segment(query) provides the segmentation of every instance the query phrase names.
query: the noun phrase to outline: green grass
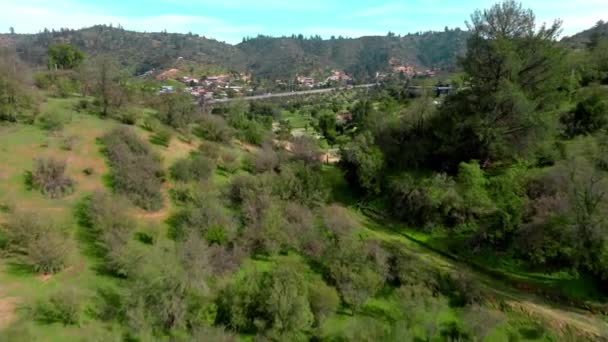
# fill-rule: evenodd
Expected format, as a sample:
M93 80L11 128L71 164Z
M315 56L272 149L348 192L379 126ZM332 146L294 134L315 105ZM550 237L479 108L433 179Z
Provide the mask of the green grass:
M0 222L13 210L38 212L65 227L72 233L73 252L69 258L67 268L57 274L45 279L18 263L16 259L10 258L0 259L0 299L8 297L16 298L18 305L15 314L16 321L11 328L25 340L61 341L76 340L89 336L87 331L99 337L106 328L90 314L85 313L80 327L57 324L45 324L32 320L31 308L38 302L47 298L56 291L65 288L75 288L82 298L84 311L88 311L95 306L94 300L99 287L112 287L116 285L116 279L100 275L96 270L99 261L85 253L77 237L79 230L74 213L74 208L85 196L93 191L104 187L103 178L108 171L96 139L117 123L110 121L102 120L94 116L75 112L73 109L79 98L58 99L50 98L41 107L42 112L51 111L59 111L71 119L60 132L51 134L42 130L36 125L13 124L0 126L0 159L2 163L0 170L0 203L10 209L0 212ZM39 192L28 188L25 183L24 175L26 171L31 170L35 159L50 156L67 161L67 174L76 181L75 193L60 199L49 199ZM67 137L75 137L71 150L65 150L63 140ZM86 168L92 168L94 173L88 176L81 172Z
M281 119L286 120L290 123L292 129L302 129L307 127L312 128L312 117L306 113L306 115L302 114L298 111L294 112L286 111L282 111L281 115Z

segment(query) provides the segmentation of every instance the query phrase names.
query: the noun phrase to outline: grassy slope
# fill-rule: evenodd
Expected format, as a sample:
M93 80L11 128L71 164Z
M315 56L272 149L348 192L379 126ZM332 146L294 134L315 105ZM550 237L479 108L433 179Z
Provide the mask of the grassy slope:
M85 308L92 308L94 296L100 287L117 286L117 279L101 275L96 270L98 260L86 253L86 246L80 240L79 227L74 216L74 208L87 195L94 191L105 188L105 179L109 170L97 139L110 129L120 124L110 120L102 120L94 116L74 112L73 108L79 98L61 99L50 98L42 107L42 111L58 111L71 116L72 120L58 133L49 133L34 125L16 125L0 126L0 158L3 162L0 166L0 206L18 210L36 210L72 228L74 244L81 248L76 248L67 269L47 279L37 275L7 259L0 259L0 305L4 302L16 303L16 313L10 322L22 317L28 317L28 307L61 288L74 287L85 299ZM32 170L35 158L51 156L68 161L67 174L77 182L74 194L60 199L49 199L37 191L28 189L25 183L25 171ZM97 332L103 328L103 324L87 315L80 327L65 327L59 324L41 324L34 322L22 323L33 334L31 338L40 338L45 341L66 341L78 337L87 336L83 332ZM137 208L131 209L139 219L140 229L151 229L163 226L166 218L172 208L166 192L172 184L166 183L163 188L166 199L164 209L156 213L147 213ZM161 156L164 166L168 167L177 159L185 156L195 147L173 138L169 147L153 146ZM74 148L69 151L62 148L64 138L75 136ZM88 177L81 171L86 168L93 168L94 174ZM147 138L148 132L136 127L135 129L143 138ZM0 212L0 223L5 217L6 213Z
M73 208L85 195L96 189L103 188L103 177L108 171L95 139L114 124L91 116L76 113L72 111L75 100L49 99L42 110L58 110L72 115L72 120L60 134L49 134L35 126L23 125L0 126L0 158L3 162L0 168L0 204L19 210L35 210L70 227L76 241L78 226L73 214ZM17 317L24 317L28 315L28 307L61 288L75 288L85 299L85 307L93 306L92 300L97 288L101 286L115 286L115 280L107 277L99 276L95 269L96 261L76 249L67 269L60 273L47 279L33 274L27 269L7 259L0 259L0 302L9 298L14 298L17 304ZM44 156L52 156L68 161L67 174L77 181L76 191L65 198L54 200L45 197L37 191L29 190L25 184L24 172L32 169L34 159ZM93 332L102 330L102 324L89 318L83 321L81 327L67 327L57 324L46 324L28 323L23 326L33 334L27 338L39 338L46 341L67 341L83 335L83 331ZM70 136L78 136L72 150L68 151L61 148L63 139ZM81 172L85 168L92 168L95 173L87 177ZM0 212L0 220L4 219L4 214Z
M78 228L72 214L75 204L89 192L104 186L103 176L108 170L95 139L117 123L70 111L75 99L62 100L50 99L45 110L58 109L71 113L74 120L64 128L64 136L75 135L79 137L72 152L60 149L62 137L50 135L36 127L19 125L0 127L0 160L7 161L0 166L0 203L19 208L43 210L73 228L76 237ZM495 280L475 272L464 265L434 253L402 234L402 227L388 225L360 214L352 210L365 228L361 235L370 238L397 242L404 248L420 256L423 260L443 269L455 272L467 272L479 280L487 297L493 299L491 303L502 302L527 315L540 320L559 331L566 324L590 334L600 333L606 324L596 317L583 312L550 304L543 299L506 286ZM117 280L99 275L95 270L97 261L83 252L75 254L69 268L45 281L28 271L14 265L8 260L0 260L0 302L7 297L17 299L18 307L17 316L27 317L29 305L62 287L76 287L86 299L86 306L93 307L93 298L99 287L117 286ZM75 193L63 199L51 200L25 187L23 173L31 168L33 159L42 155L54 155L69 160L68 173L78 181ZM363 319L374 319L382 324L383 318L395 316L397 302L391 291L384 291L374 298L370 299L360 315L352 316L346 312L340 312L329 319L321 328L323 336L330 337L349 329ZM67 327L57 324L28 323L35 336L47 341L59 341L72 340L76 337L91 336L106 330L102 323L87 315L80 327ZM358 201L348 190L340 171L333 167L324 167L325 176L332 185L334 201L353 205ZM168 147L153 147L162 155L165 166L169 166L175 160L188 154L195 146L174 138ZM528 329L529 321L522 323L521 314L515 312L509 315L509 322L495 330L492 341L506 340L507 332L516 329ZM142 226L153 224L161 225L172 208L167 198L166 209L158 213L148 213L134 209L135 214L141 219ZM254 267L262 270L270 268L278 256L269 260L252 260L244 265L244 269ZM225 184L231 176L219 173L213 179L218 184ZM452 308L440 315L446 320L454 317L459 313ZM94 167L95 175L85 176L81 171L86 167ZM148 137L149 133L137 127L137 132L144 137ZM306 276L314 277L319 275L312 272ZM166 183L164 189L170 187L172 183ZM540 339L548 338L541 334Z
M590 336L598 336L608 331L608 324L600 316L596 316L585 311L552 303L541 297L518 290L481 273L474 271L466 264L441 256L419 244L416 240L401 232L401 227L393 226L384 222L379 222L360 214L360 218L370 235L382 240L397 242L405 249L414 253L428 262L447 271L457 273L465 273L477 279L487 300L491 303L498 304L506 304L514 310L521 311L525 314L541 320L549 326L557 330L563 330L569 326L575 330Z
M581 333L593 336L606 336L608 332L608 325L604 316L594 315L586 311L571 307L555 304L543 297L529 293L524 289L517 289L508 285L503 282L471 268L467 262L460 262L444 256L436 252L437 248L428 245L429 239L428 235L416 232L401 225L388 222L364 214L359 210L357 197L349 190L348 185L341 175L341 171L335 167L329 166L324 166L325 177L331 185L333 200L348 205L364 227L366 236L386 241L397 242L406 250L417 255L427 262L446 271L457 273L465 272L479 281L486 298L490 303L499 304L505 304L527 316L540 320L548 326L560 331L564 331L569 327Z

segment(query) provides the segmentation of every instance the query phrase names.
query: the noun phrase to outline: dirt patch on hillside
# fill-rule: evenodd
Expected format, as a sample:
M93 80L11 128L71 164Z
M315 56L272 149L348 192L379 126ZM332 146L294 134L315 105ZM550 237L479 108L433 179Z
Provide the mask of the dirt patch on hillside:
M605 337L607 327L605 323L601 323L595 318L584 314L576 313L555 308L550 308L544 305L540 305L529 301L506 301L505 303L513 310L517 311L529 317L542 320L544 324L561 333L566 333L574 331L588 338L593 339L600 337Z
M19 298L15 297L2 297L2 294L0 294L0 330L1 330L7 327L12 323L13 323L16 317L16 309L19 302Z

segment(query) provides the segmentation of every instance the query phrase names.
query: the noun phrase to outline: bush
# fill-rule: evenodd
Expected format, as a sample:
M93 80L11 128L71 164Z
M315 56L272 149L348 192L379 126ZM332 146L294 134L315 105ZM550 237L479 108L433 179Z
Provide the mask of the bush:
M140 115L138 111L134 109L129 109L122 111L118 116L118 120L122 123L128 125L135 125L139 119Z
M199 147L199 150L201 154L205 156L214 160L217 160L221 155L221 145L218 143L210 141L202 141Z
M133 201L136 205L146 210L156 211L163 206L163 198L160 190L163 181L164 173L159 157L152 151L148 144L143 141L131 130L125 127L119 127L106 134L102 139L105 146L105 152L112 167L111 171L112 185L116 192L123 194Z
M46 159L40 159L36 160L33 171L28 175L32 176L26 181L31 182L31 186L39 190L44 194L52 198L56 198L71 194L74 190L75 182L69 177L65 175L66 166L66 162L51 158Z
M252 163L253 171L257 173L263 173L269 171L274 171L278 167L279 163L279 159L278 155L271 146L267 145L261 149L255 152Z
M205 139L217 142L228 143L232 140L234 133L233 129L229 127L225 120L221 117L216 115L204 115L198 122L198 126L195 132L201 137Z
M51 112L47 112L40 114L37 118L37 122L41 129L53 132L61 131L67 123L71 122L71 116L54 111L49 111Z
M296 159L301 160L307 165L314 166L320 165L320 160L321 152L319 148L318 141L314 138L306 136L302 136L300 137L296 137L292 139L292 151Z
M281 167L281 172L275 182L275 192L281 199L298 202L306 206L312 207L323 204L329 194L321 174L315 170L301 162L296 162Z
M156 128L154 132L155 132L150 138L150 142L156 145L167 147L169 146L172 137L172 133L171 130L164 126L161 125Z
M127 212L129 205L124 198L115 196L104 192L96 192L86 199L79 211L81 223L89 229L90 236L94 245L96 253L106 261L105 267L107 271L120 276L126 276L129 272L129 257L128 244L132 237L136 224L134 220Z
M32 213L18 212L12 214L4 225L0 227L4 248L8 251L9 255L13 255L27 265L31 266L36 272L47 273L54 273L60 271L65 267L70 250L71 250L67 232L60 228L53 222L49 222L48 218Z
M189 236L192 231L196 231L199 236L203 236L210 243L214 243L223 244L233 239L236 232L236 225L233 219L227 210L220 205L218 199L207 195L199 195L192 203L171 217L170 222L172 227L171 234L174 239L181 240Z
M64 138L61 142L61 148L64 150L68 151L72 151L79 138L79 137L75 135L71 135L69 136Z
M309 300L312 311L315 316L315 322L316 326L321 326L321 325L327 317L336 312L340 303L340 299L337 292L333 287L329 286L322 280L317 280L309 285Z
M251 120L245 129L241 131L240 136L243 140L251 144L256 145L261 145L265 141L268 134L268 130L261 124L256 121Z
M190 95L182 91L168 94L162 94L157 97L159 103L157 107L159 110L158 118L165 124L177 129L182 129L186 127L196 119L197 113L197 109Z
M39 302L35 308L35 315L36 319L47 324L59 322L65 325L79 325L80 323L82 311L81 298L73 289L64 289L55 293L46 301Z
M588 134L593 133L607 126L608 124L608 105L600 91L596 89L593 89L591 94L586 95L586 97L576 104L576 108L572 111L562 116L561 121L565 128L565 132L566 136L571 137L581 134Z
M452 226L462 222L462 218L460 214L460 209L462 200L456 189L456 184L454 180L446 175L442 174L438 174L431 178L426 178L418 180L408 174L404 174L390 181L389 202L391 210L395 217L412 225L423 227L438 224L444 224L448 226Z
M219 158L218 165L219 168L224 171L233 174L241 168L241 161L239 157L236 153L229 151L225 151L221 153Z
M231 203L235 206L240 206L248 197L257 195L267 194L270 192L265 178L261 177L257 177L250 175L238 175L233 178L226 191L226 194Z
M214 161L198 153L190 157L179 160L172 165L170 169L170 175L175 180L185 182L206 180L211 176L216 167Z

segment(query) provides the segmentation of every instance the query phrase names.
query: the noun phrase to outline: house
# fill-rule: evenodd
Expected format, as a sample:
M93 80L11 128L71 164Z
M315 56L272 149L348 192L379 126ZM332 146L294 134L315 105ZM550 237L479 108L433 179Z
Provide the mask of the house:
M406 75L411 76L415 74L416 72L416 68L410 65L396 65L398 66L393 66L392 71L398 73L402 73Z
M313 88L315 86L315 82L314 78L310 77L297 76L297 82L301 85L309 88Z
M377 72L376 75L376 80L377 82L381 82L385 80L388 75L385 73Z
M226 75L212 75L214 76L209 76L205 77L205 81L215 84L221 84L226 83L229 79L230 78Z
M184 76L178 80L187 85L194 86L199 84L199 80L195 78L193 78L189 76Z
M334 70L330 76L328 77L326 81L327 83L334 82L350 81L353 79L342 71L340 71Z
M163 94L172 93L175 91L173 86L161 86L159 93Z

